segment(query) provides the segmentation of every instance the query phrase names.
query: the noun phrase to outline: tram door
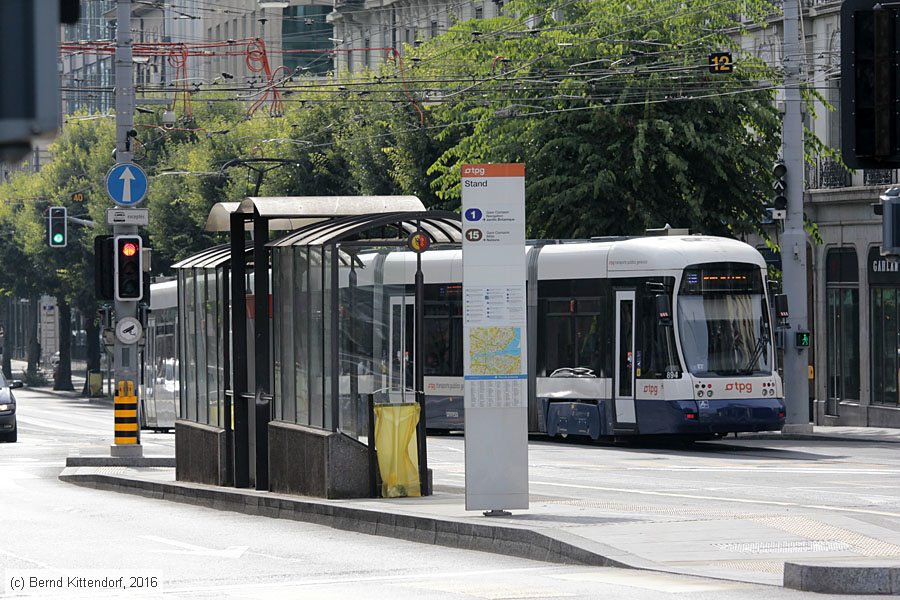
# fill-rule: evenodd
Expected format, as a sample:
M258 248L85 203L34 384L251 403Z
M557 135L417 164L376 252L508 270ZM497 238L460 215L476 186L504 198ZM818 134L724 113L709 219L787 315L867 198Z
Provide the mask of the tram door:
M615 329L616 339L615 361L616 365L615 388L614 392L615 420L616 424L628 427L636 425L635 406L635 291L616 291Z
M415 326L415 296L403 296L401 297L392 297L390 303L390 331L389 376L388 387L390 402L415 402L415 382L414 378L415 370L414 360Z

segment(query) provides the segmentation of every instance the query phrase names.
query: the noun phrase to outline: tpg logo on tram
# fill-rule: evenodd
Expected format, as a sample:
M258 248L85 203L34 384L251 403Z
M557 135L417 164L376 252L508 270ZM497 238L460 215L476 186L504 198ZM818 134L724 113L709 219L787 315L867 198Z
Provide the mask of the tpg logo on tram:
M739 393L752 393L753 388L752 383L732 382L725 385L725 391L736 391Z

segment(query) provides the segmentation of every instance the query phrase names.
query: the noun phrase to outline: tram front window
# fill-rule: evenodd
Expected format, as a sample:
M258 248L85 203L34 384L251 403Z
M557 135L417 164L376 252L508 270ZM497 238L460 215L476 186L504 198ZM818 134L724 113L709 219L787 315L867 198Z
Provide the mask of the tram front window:
M695 375L735 375L768 374L772 372L771 338L768 321L768 313L759 268L754 265L724 265L690 267L685 270L677 303L680 340L688 370Z

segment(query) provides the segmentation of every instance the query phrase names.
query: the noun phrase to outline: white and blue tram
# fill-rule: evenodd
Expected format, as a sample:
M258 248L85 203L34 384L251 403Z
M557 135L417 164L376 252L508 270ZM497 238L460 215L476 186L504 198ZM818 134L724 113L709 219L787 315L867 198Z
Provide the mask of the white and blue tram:
M656 435L709 440L730 433L780 430L784 423L783 385L775 365L774 335L764 260L756 249L739 241L709 236L672 235L585 241L537 241L527 245L529 396L529 430L554 436L578 435L599 438ZM426 420L428 430L459 430L463 428L462 283L462 251L458 250L431 250L422 255L425 278L424 357ZM360 257L365 265L358 274L358 286L365 287L376 281L396 284L397 294L389 299L389 353L376 365L361 366L353 356L342 357L342 393L348 391L350 369L369 374L358 379L359 392L381 389L403 397L413 388L413 278L415 257L410 251Z
M166 431L174 428L179 402L178 350L177 329L177 280L151 284L150 303L151 310L146 319L145 336L141 366L140 389L140 428L161 431Z

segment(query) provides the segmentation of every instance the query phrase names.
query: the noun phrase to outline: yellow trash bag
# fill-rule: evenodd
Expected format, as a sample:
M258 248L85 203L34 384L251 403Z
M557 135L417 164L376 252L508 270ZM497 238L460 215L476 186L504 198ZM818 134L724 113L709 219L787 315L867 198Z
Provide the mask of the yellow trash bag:
M393 497L421 496L418 462L416 429L420 414L420 406L416 402L403 404L379 404L374 406L375 418L375 445L379 469L382 481L382 497Z
M101 396L103 393L103 382L102 373L99 371L90 371L88 374L88 381L89 393L91 397Z

